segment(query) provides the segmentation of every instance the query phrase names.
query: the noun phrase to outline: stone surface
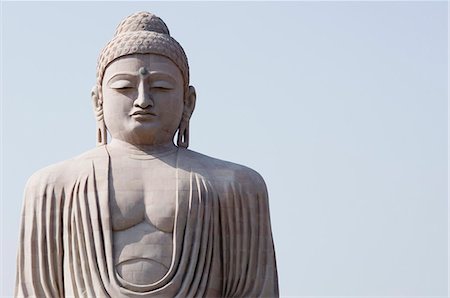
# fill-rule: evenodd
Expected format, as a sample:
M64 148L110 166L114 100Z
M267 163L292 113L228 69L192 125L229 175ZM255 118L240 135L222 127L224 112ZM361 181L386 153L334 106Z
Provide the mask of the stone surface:
M43 169L34 174L27 183L23 207L17 268L16 296L35 297L242 297L278 297L278 284L266 186L260 175L247 167L216 159L188 150L189 132L189 121L195 106L196 96L195 89L189 85L189 70L186 56L180 45L170 36L167 27L161 19L147 12L140 12L127 17L119 26L113 39L102 52L99 59L96 86L91 93L97 122L97 147L77 157ZM111 142L107 144L106 129L111 134ZM177 133L177 146L172 142Z

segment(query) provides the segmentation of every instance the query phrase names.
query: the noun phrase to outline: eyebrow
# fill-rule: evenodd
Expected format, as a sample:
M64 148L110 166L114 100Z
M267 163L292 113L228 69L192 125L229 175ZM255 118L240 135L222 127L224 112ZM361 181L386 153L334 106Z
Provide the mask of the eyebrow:
M159 71L150 71L148 75L146 75L151 77L149 78L156 79L161 79L168 80L170 83L175 84L176 82L175 78L169 74L165 72ZM113 79L117 77L124 76L131 76L135 78L139 77L141 75L137 72L121 72L115 74L110 78L108 79L107 84L109 85Z
M175 84L176 82L175 78L169 74L165 72L157 71L150 71L149 74L150 77L156 79L164 79L169 81L170 83Z

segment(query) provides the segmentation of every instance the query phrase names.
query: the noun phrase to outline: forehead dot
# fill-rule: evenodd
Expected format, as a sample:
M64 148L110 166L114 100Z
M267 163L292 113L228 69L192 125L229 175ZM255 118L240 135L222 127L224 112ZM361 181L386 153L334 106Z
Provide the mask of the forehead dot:
M144 75L148 74L148 70L144 67L141 67L138 71L140 75Z

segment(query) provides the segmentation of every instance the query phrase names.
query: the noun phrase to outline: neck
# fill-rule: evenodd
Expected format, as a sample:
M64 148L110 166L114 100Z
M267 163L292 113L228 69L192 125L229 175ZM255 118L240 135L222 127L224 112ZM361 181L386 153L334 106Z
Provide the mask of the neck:
M117 139L113 138L108 146L113 149L122 150L132 155L151 156L156 156L164 154L173 151L177 148L172 142L169 142L164 144L142 145L137 145L133 144Z

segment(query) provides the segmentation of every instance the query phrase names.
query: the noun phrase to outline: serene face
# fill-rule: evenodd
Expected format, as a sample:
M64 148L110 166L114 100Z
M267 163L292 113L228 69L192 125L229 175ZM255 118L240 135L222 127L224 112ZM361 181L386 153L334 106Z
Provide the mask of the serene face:
M106 68L102 84L104 120L107 128L113 138L136 145L161 145L171 143L181 120L184 106L184 86L182 74L178 67L169 59L161 55L149 54L136 54L122 57L114 61Z

